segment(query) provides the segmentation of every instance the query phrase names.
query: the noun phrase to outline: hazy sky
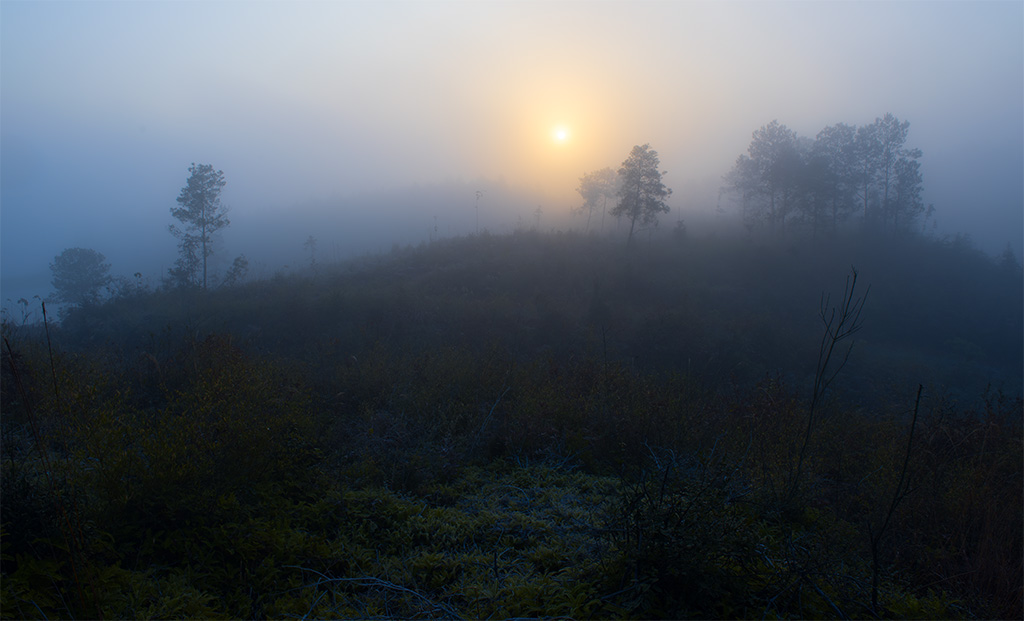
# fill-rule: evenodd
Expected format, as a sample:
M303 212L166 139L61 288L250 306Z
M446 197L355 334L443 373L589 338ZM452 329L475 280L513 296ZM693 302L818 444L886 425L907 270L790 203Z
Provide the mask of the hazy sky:
M3 0L0 4L0 255L5 299L40 279L48 292L49 262L65 247L84 246L104 252L118 274L167 269L175 257L175 241L165 230L190 162L211 163L225 172L224 202L231 206L233 224L223 235L229 253L258 256L256 225L300 219L303 204L422 184L499 179L542 196L547 213L570 207L579 175L602 166L618 167L633 145L649 142L659 153L679 212L711 209L705 198L749 144L752 131L774 119L811 138L829 123L867 124L888 111L911 123L908 144L921 148L926 201L937 206L940 232L966 231L990 253L1011 242L1020 257L1024 219L1024 2L487 2L26 2ZM437 215L406 204L398 213L427 222ZM355 236L353 231L316 230L320 242ZM557 126L568 132L563 143L552 137ZM488 213L492 225L515 220ZM299 257L302 241L288 240Z

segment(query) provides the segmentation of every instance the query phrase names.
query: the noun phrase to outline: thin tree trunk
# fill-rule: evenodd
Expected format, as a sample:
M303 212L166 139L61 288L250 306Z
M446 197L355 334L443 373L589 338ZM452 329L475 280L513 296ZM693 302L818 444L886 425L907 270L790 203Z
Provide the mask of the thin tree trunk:
M202 228L202 249L203 257L202 255L203 263L203 291L207 290L207 235L205 223Z
M631 245L631 242L635 226L635 221L640 214L641 206L641 181L638 181L634 205L631 211L631 224L629 234L627 240L627 246Z
M602 237L604 233L604 225L605 217L607 202L607 195L603 199L602 207L601 230Z

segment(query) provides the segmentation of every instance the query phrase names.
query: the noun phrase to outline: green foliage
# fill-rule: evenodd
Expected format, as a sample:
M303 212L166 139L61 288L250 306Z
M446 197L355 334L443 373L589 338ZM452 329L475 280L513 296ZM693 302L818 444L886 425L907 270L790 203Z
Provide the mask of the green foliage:
M109 574L118 567L184 566L204 559L204 549L193 546L192 541L213 542L204 524L216 520L222 499L240 497L250 505L269 492L288 499L315 480L317 421L311 417L308 395L283 373L266 364L250 360L223 339L213 337L187 346L180 375L170 379L160 407L138 407L119 381L75 358L56 359L54 393L25 393L20 406L31 409L31 426L4 420L3 480L5 485L3 555L4 573L12 577L4 602L35 602L43 615L80 616L122 604L107 602L108 581L115 592L128 577ZM182 592L175 601L163 601L144 615L203 614L216 595ZM139 616L121 611L103 616ZM32 365L24 364L21 373L32 373Z

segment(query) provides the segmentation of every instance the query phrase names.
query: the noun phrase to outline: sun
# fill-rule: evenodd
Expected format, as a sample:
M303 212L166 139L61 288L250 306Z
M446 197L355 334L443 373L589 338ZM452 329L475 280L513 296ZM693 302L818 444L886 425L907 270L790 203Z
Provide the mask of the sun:
M552 136L553 140L557 143L565 143L569 140L570 136L569 130L566 126L560 125L555 127L552 131Z

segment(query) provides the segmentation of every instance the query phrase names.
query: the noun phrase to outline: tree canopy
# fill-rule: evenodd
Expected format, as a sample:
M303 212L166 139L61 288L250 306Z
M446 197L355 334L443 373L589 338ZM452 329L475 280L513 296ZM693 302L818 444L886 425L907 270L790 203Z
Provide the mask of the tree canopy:
M53 275L52 285L56 290L56 299L61 302L78 305L94 302L99 299L100 290L111 281L109 274L110 265L106 263L104 255L91 249L81 248L68 248L54 258L54 262L49 265Z
M657 152L650 148L649 144L635 146L618 171L620 182L618 193L619 203L610 211L611 215L628 217L630 225L627 243L631 243L637 221L644 225L649 225L657 223L657 213L669 213L669 208L664 201L673 192L662 183L663 172L659 171L660 161Z
M765 227L774 234L783 234L793 227L809 229L815 236L828 227L834 232L859 210L863 227L896 232L908 230L925 211L922 199L921 150L905 147L910 123L887 114L868 125L857 127L841 123L823 128L813 140L801 137L775 120L753 132L748 154L741 155L725 178L726 187L739 197L745 222L749 228Z

